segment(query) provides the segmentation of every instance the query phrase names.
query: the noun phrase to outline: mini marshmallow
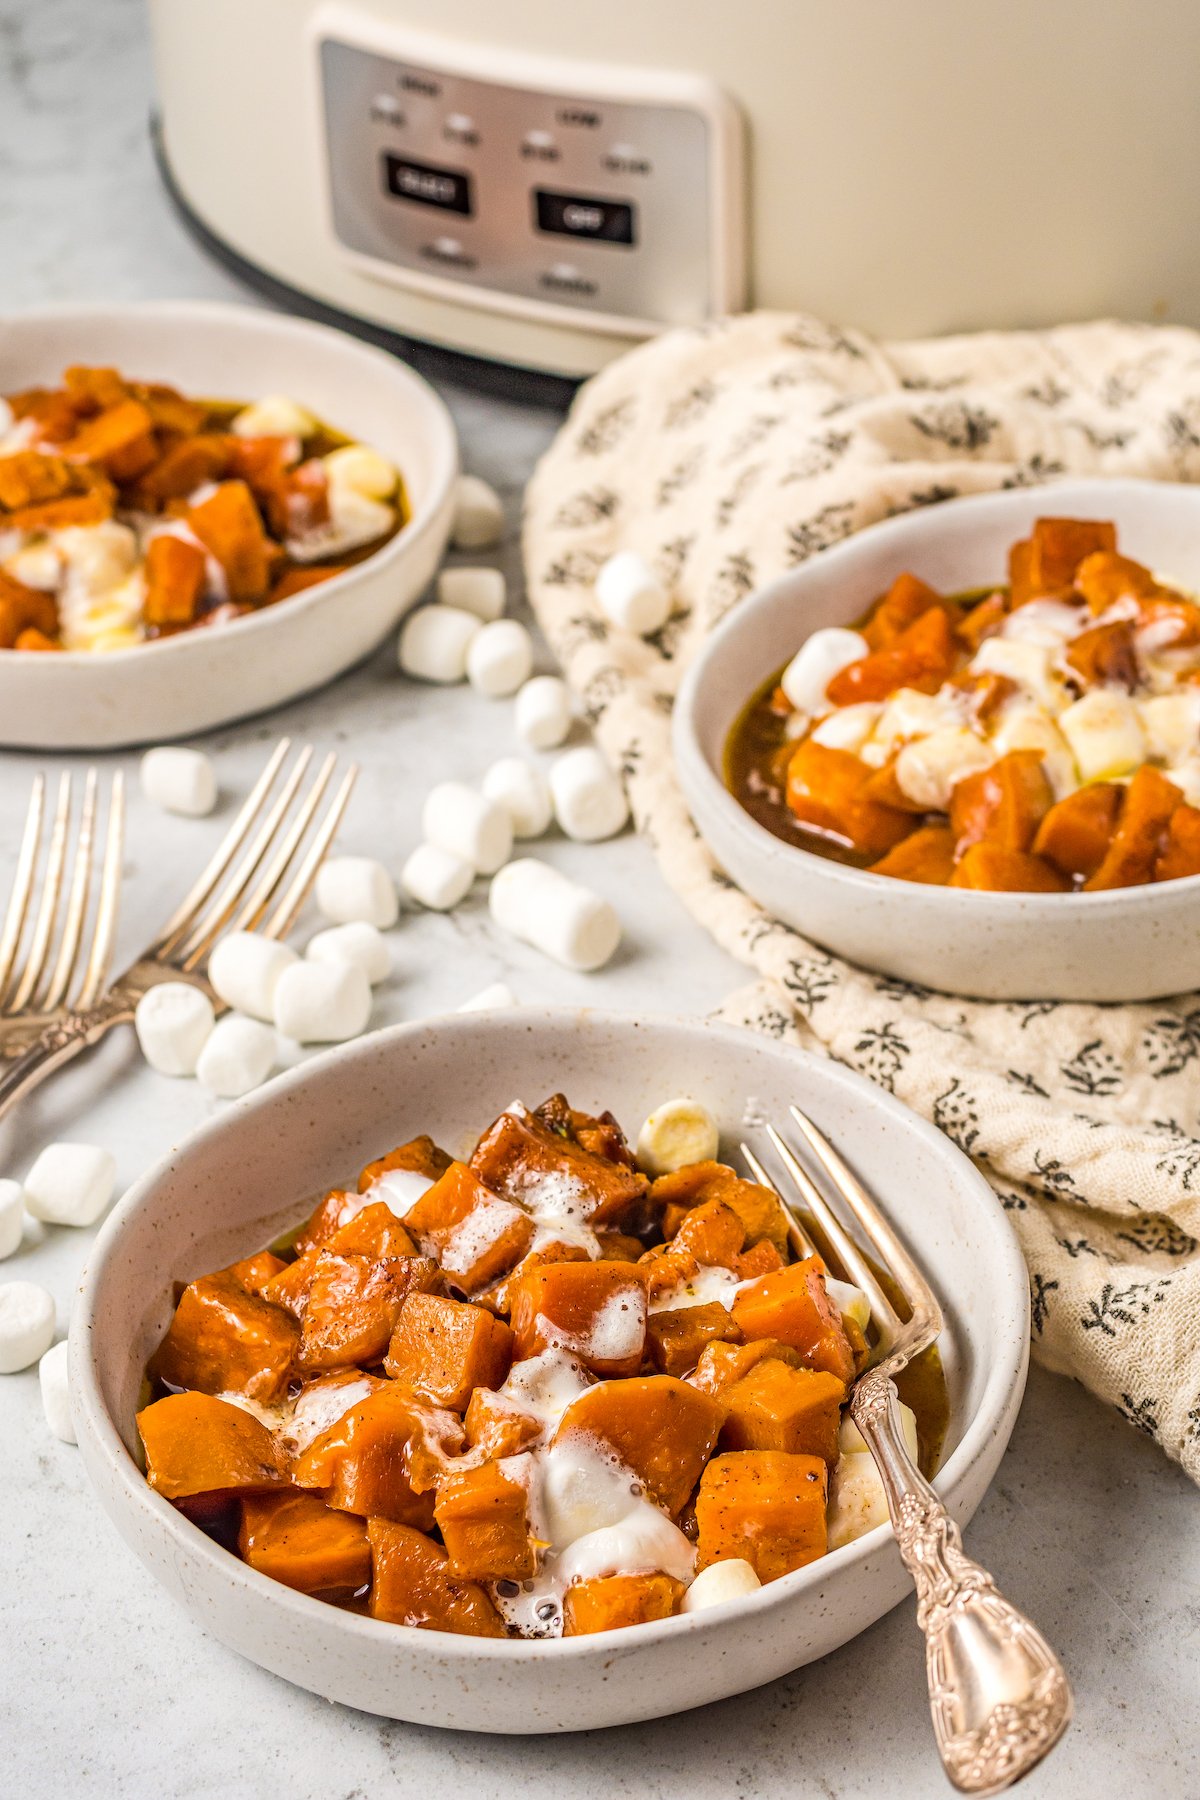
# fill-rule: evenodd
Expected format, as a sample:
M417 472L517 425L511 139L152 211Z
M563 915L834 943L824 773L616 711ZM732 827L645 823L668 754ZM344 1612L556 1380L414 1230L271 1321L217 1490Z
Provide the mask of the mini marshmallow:
M55 1437L68 1444L77 1442L72 1415L68 1374L69 1356L68 1342L64 1340L45 1351L38 1364L39 1383L43 1408L47 1424Z
M554 676L535 676L526 682L517 693L515 704L515 724L518 735L532 748L546 750L556 748L565 740L571 728L572 714L570 691L563 680Z
M422 830L426 841L471 864L478 874L492 875L512 854L513 831L508 810L462 783L450 781L436 785L427 796L422 811Z
M726 1558L710 1564L697 1575L684 1594L680 1609L684 1613L694 1613L747 1595L762 1586L751 1563L741 1558Z
M501 758L488 769L481 784L484 796L505 808L511 820L514 838L527 839L541 837L549 827L553 814L549 785L541 770L518 757Z
M549 778L555 816L560 827L566 835L579 841L592 842L612 837L624 827L628 818L628 805L623 788L598 750L591 746L582 746L565 753L552 765Z
M489 985L459 1005L456 1009L459 1013L512 1007L518 1003L514 994L505 982L497 982Z
M197 987L185 982L164 982L148 990L138 1002L134 1023L142 1053L151 1067L164 1075L180 1077L194 1075L200 1054L215 1023L214 1009L207 995Z
M473 863L437 845L424 843L411 853L401 873L401 882L406 892L421 905L434 911L449 911L459 904L469 891L474 881L476 872Z
M54 1298L43 1286L27 1281L0 1283L0 1374L15 1373L38 1361L50 1347L54 1338L56 1311Z
M24 1183L25 1206L31 1216L44 1222L79 1227L92 1225L112 1199L116 1173L116 1160L109 1151L96 1146L79 1143L58 1142L47 1146L38 1156Z
M346 489L374 500L383 501L394 493L397 483L397 472L394 466L376 451L363 444L350 444L339 447L326 455L322 460L329 485Z
M305 955L308 960L321 963L348 964L360 969L372 986L387 979L392 970L392 957L389 945L375 926L366 921L355 920L320 931L307 944Z
M608 902L538 859L524 857L502 867L490 886L489 905L492 917L501 928L570 968L587 972L598 969L611 958L620 940L621 928L616 912Z
M217 801L217 782L212 762L203 752L178 746L158 746L147 751L141 759L140 776L142 790L146 797L166 811L186 816L199 817L211 813Z
M285 971L277 985L275 999L275 1026L282 1035L298 1043L343 1042L364 1032L371 1010L371 986L362 968L343 962L310 962L302 959Z
M845 668L869 654L869 644L860 633L840 627L818 629L806 639L781 676L780 685L792 706L807 714L816 715L828 710L827 688L830 681Z
M315 887L315 897L319 911L335 925L363 921L381 930L394 926L399 915L399 902L395 883L386 868L377 860L359 856L340 856L326 859L318 872Z
M504 514L502 501L491 485L477 476L463 475L458 478L455 496L455 508L451 536L454 547L461 550L483 549L493 547L501 541L504 531Z
M646 1119L638 1136L636 1153L638 1161L647 1172L655 1176L665 1175L690 1164L716 1160L719 1144L719 1130L715 1120L707 1108L692 1099L683 1097L670 1100L656 1108Z
M529 677L533 660L533 646L529 631L517 620L499 619L482 626L468 647L466 663L467 676L474 690L490 697L506 697L515 693Z
M247 931L234 931L220 938L210 954L208 972L210 981L219 998L231 1008L267 1022L273 1018L275 991L283 972L298 960L296 953L286 945Z
M635 551L622 551L609 558L601 567L595 580L595 596L602 610L612 623L621 629L643 637L661 629L671 614L671 598L643 557Z
M0 1261L14 1255L20 1245L23 1231L24 1205L24 1193L20 1183L12 1180L0 1180Z
M315 431L317 422L311 413L287 395L274 394L265 396L241 409L233 418L230 428L235 435L242 437L279 436L304 438Z
M480 620L474 613L459 608L436 604L422 606L408 617L401 632L398 649L399 666L405 674L429 682L449 685L461 682L466 678L468 650L482 628Z
M245 1094L265 1080L274 1066L277 1055L276 1035L269 1026L255 1019L232 1013L218 1021L201 1054L197 1068L197 1077L202 1087L217 1098L236 1098Z
M503 572L489 567L460 567L443 569L437 579L437 603L469 613L486 623L500 619L504 614L507 597L507 585Z

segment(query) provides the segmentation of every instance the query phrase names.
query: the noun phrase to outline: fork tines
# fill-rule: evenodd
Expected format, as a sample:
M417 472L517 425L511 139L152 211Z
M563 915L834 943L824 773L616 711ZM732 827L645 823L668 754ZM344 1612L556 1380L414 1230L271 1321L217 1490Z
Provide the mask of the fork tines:
M103 831L99 830L100 802L98 771L93 767L86 772L72 855L73 783L69 771L61 774L52 815L47 822L47 782L43 773L35 776L11 892L0 933L0 1018L51 1013L68 1002L78 1010L92 1005L104 987L115 939L123 841L124 801L123 775L115 772L109 788Z

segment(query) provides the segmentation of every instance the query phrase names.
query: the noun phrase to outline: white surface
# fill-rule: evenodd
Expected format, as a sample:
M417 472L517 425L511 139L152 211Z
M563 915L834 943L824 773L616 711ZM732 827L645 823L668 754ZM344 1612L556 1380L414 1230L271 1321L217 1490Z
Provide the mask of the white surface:
M598 1736L509 1741L397 1725L324 1703L247 1664L186 1622L99 1514L77 1452L48 1436L33 1373L0 1379L1 1577L7 1678L0 1701L5 1784L31 1800L273 1800L285 1769L288 1800L421 1800L432 1790L478 1800L539 1786L568 1800L783 1800L939 1800L951 1792L938 1774L922 1698L924 1662L909 1602L831 1658L758 1692L671 1720ZM1153 1784L1158 1800L1193 1800L1198 1742L1194 1700L1200 1678L1200 1510L1194 1487L1123 1421L1071 1384L1034 1370L1013 1441L967 1541L1059 1646L1077 1688L1077 1722L1066 1741L1020 1791L1029 1800L1083 1800ZM88 290L116 298L169 293L245 298L178 230L153 174L145 128L148 86L141 0L6 0L0 46L0 147L5 231L22 251L0 262L0 303L20 306ZM609 1005L708 1009L741 977L655 877L649 852L627 836L595 849L551 842L545 853L619 899L629 924L627 950L601 977L572 977L490 930L481 896L450 917L409 914L394 939L400 970L376 1002L381 1019L455 1006L503 973L520 1000L601 996ZM462 730L443 753L447 769L474 779L495 753L498 716L462 692L421 693L397 680L387 651L331 691L214 739L223 778L243 793L277 731L291 729L354 747L367 766L342 839L370 852L375 818L400 843L413 844L434 727ZM22 1173L42 1143L67 1130L111 1145L123 1187L216 1108L191 1082L170 1082L143 1068L131 1033L123 1033L41 1093L22 1122L0 1128L0 1173ZM132 797L123 946L178 899L180 879L233 817L227 802L212 821L164 820ZM549 438L550 416L448 391L470 465L503 485L511 523L505 558L516 580L517 483ZM33 1228L6 1271L53 1287L64 1323L90 1235ZM30 778L43 758L0 756L0 850L6 879Z

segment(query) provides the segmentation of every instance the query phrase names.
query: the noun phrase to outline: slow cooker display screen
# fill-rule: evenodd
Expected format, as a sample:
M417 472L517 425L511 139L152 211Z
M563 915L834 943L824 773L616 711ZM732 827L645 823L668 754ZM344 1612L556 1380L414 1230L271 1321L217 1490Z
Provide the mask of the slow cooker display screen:
M470 176L465 173L408 160L386 152L384 158L387 190L397 198L470 217L473 211Z
M599 198L575 195L538 188L534 193L537 228L542 232L630 246L635 243L635 213L632 204Z

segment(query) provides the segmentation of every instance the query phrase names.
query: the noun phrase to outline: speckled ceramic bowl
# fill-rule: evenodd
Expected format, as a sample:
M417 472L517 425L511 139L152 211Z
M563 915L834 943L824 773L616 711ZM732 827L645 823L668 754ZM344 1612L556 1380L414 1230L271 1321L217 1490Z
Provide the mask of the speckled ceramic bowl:
M721 865L743 890L785 923L847 959L935 989L995 999L1132 1000L1189 991L1200 984L1200 877L1090 894L1009 894L926 886L854 869L778 839L749 815L724 783L724 756L729 733L749 697L817 628L854 623L900 571L910 570L947 594L1005 578L1007 550L1043 513L1114 520L1121 549L1194 591L1200 591L1200 487L1151 482L1083 480L967 498L913 512L870 529L807 562L749 599L714 633L686 676L674 711L674 750L678 775L696 824Z
M898 1602L910 1586L886 1527L747 1597L706 1612L590 1637L544 1643L476 1639L383 1624L288 1590L219 1548L148 1487L137 1465L135 1414L143 1366L171 1317L174 1284L260 1247L304 1212L314 1193L342 1180L368 1157L422 1130L462 1154L485 1123L518 1094L533 1103L561 1088L581 1107L611 1107L631 1132L661 1098L688 1091L715 1111L730 1155L751 1116L780 1115L796 1100L830 1133L883 1198L931 1274L947 1317L943 1347L953 1403L946 1457L935 1484L960 1522L974 1512L1003 1454L1024 1389L1029 1303L1025 1268L1005 1216L981 1177L945 1137L855 1074L749 1032L706 1024L523 1009L443 1018L384 1031L287 1074L224 1113L146 1175L112 1213L91 1255L71 1330L76 1425L83 1456L102 1503L128 1544L196 1622L253 1661L334 1701L421 1724L504 1733L560 1732L626 1723L690 1708L760 1685L843 1644Z
M406 526L372 555L337 577L236 622L118 651L45 655L0 650L0 745L55 750L102 748L180 737L272 708L327 682L368 655L414 604L437 568L450 530L458 456L456 435L448 411L433 389L400 361L341 332L255 308L187 300L104 306L50 307L0 320L0 393L57 383L69 363L111 364L134 378L167 382L194 396L248 400L286 392L335 428L377 449L402 471L413 514Z

